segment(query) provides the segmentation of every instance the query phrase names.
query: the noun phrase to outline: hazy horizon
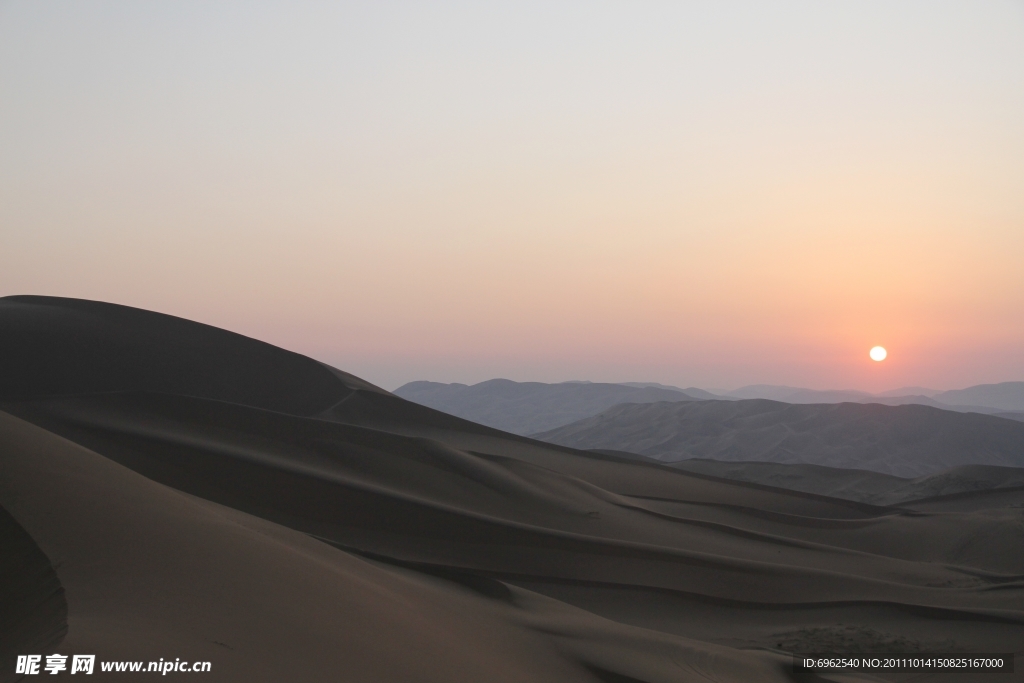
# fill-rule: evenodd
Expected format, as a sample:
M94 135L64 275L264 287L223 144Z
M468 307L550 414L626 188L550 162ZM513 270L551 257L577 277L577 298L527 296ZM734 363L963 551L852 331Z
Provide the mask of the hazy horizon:
M498 377L524 381L650 381L679 386L722 387L769 384L876 392L914 385L943 390L1024 378L1024 3L944 3L646 3L411 4L59 2L0 2L0 295L37 294L97 299L155 310L222 327L306 354L389 389L414 380L472 383ZM875 344L890 351L881 364L867 358Z
M940 392L969 388L965 386L938 388L934 387L908 386L893 387L876 391L869 391L847 387L811 387L781 384L753 383L727 387L718 387L700 386L690 383L684 383L675 385L650 379L599 380L571 379L548 382L542 382L551 384L566 383L602 383L625 384L629 383L640 384L660 384L684 389L692 387L713 393L724 395L737 390L751 387L762 386L782 387L802 390L842 392L847 391L856 391L869 393L878 396L889 395L902 390L909 390L906 394L900 393L895 396L914 395L910 390L918 390L923 389L935 392ZM441 380L411 380L395 386L382 388L392 391L411 382L420 381L434 382L442 384L465 384L470 386L492 380L508 380L516 382L540 382L540 380L518 380L506 377L493 377L482 380L470 382L448 382ZM1024 380L1007 379L1003 382L1015 382ZM997 384L1001 382L985 384Z

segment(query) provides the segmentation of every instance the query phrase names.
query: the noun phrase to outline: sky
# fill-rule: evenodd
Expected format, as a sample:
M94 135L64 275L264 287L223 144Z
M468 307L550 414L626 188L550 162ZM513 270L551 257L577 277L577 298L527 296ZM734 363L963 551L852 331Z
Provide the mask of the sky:
M39 294L103 300L165 312L233 330L309 355L390 389L412 380L472 383L496 377L525 381L641 381L729 389L754 382L878 391L909 385L947 389L1024 377L1024 1L884 1L402 2L0 0L0 295ZM881 364L867 357L875 344L890 351Z

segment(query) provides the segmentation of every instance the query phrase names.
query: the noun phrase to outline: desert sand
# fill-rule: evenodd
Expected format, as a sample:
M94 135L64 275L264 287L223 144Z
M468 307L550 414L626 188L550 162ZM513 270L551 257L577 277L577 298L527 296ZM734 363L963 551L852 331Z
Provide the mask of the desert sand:
M677 469L636 457L588 452L509 434L420 406L310 359L233 333L168 316L95 302L35 297L0 299L0 492L4 615L2 676L10 678L16 653L95 653L99 659L144 660L173 657L212 662L208 681L585 681L622 682L882 680L865 674L814 676L792 671L792 652L1024 652L1024 489L986 490L890 505L877 505ZM962 673L897 674L883 680L965 681ZM984 681L1024 680L1019 663L1015 674L983 674Z

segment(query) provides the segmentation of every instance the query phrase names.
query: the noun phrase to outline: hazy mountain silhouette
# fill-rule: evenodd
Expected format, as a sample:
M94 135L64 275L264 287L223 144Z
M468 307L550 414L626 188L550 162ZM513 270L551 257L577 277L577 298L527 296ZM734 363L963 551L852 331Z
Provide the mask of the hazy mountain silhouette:
M983 413L988 415L1010 411L1024 411L1024 402L1019 409L1017 386L993 385L982 385L954 391L939 391L922 387L906 387L875 393L850 389L824 390L768 384L754 384L727 392L726 398L765 398L790 403L881 403L885 405L904 405L913 403L960 413ZM1001 387L987 392L983 387ZM1008 382L1007 385L1024 385L1020 382ZM943 400L946 395L952 396L955 400ZM1020 400L1024 401L1024 390L1020 394Z
M614 405L625 403L647 403L659 401L690 401L696 398L678 389L662 385L571 382L553 384L495 379L472 385L420 381L408 383L395 390L395 395L452 415L516 434L525 435L554 428L597 414Z
M846 390L824 391L776 385L752 385L721 395L694 387L683 388L651 382L603 383L576 381L559 383L517 382L505 379L495 379L472 385L419 381L407 383L394 391L395 395L449 414L519 435L528 435L550 430L596 415L617 404L696 400L738 400L760 398L795 404L816 404L850 402L889 405L924 405L950 411L989 414L1024 422L1024 412L1013 412L1015 403L1015 387L1000 385L993 391L974 391L974 387L962 391L960 404L947 404L932 396L944 393L920 387L909 387L876 394ZM998 405L972 404L972 399L985 400Z
M636 387L653 387L677 391L684 393L696 399L705 400L730 400L730 397L713 393L709 391L695 387L682 388L674 386L651 382L626 382L624 383L618 383L625 386Z
M956 413L918 405L892 406L852 403L799 405L759 399L735 401L709 401L616 406L596 416L538 434L534 438L576 448L627 451L667 461L701 458L728 461L752 461L822 465L839 468L867 470L904 477L928 476L961 465L991 465L1024 468L1024 423L973 413Z
M929 398L933 398L938 394L943 393L942 390L938 390L917 386L909 386L876 393L874 396L879 397L919 396L923 396Z
M834 403L852 401L858 401L873 398L872 394L863 391L845 390L828 390L822 391L779 385L758 384L745 386L728 393L727 397L739 399L765 399L790 403Z
M944 404L957 406L978 405L1016 412L1024 411L1024 382L1003 382L1005 383L979 385L957 390L947 391L939 394L934 398Z
M852 390L817 390L779 385L750 385L727 393L725 397L735 399L764 399L797 404L856 402L854 403L876 403L884 405L925 405L958 412L976 412L984 414L997 414L1008 411L1024 410L1024 390L1020 390L1016 385L1024 386L1024 383L1006 383L1002 385L982 385L952 392L943 392L920 387L906 387L875 394ZM950 396L955 400L945 401L943 396Z

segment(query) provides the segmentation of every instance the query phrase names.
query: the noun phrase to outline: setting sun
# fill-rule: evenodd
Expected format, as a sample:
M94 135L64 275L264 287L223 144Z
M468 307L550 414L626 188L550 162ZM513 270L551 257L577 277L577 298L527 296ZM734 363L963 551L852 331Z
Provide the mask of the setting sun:
M887 356L887 352L885 348L880 346L875 346L870 350L869 354L872 360L877 361L883 361Z

